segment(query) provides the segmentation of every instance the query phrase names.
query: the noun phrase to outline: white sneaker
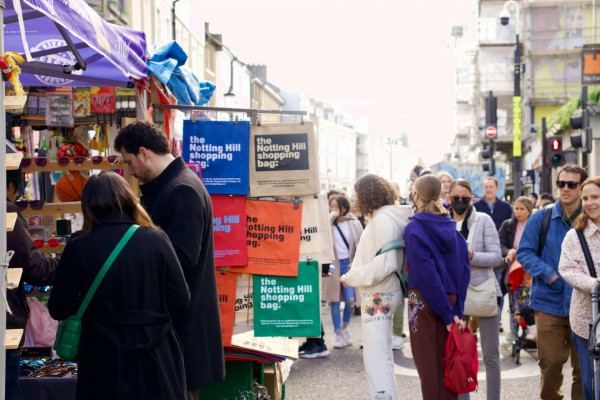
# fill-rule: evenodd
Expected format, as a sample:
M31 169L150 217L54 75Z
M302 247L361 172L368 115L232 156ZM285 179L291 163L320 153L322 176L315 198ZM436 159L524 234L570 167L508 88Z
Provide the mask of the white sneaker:
M353 341L349 332L346 328L345 330L342 330L343 345L346 346L351 346L353 343Z
M339 349L344 348L344 344L342 336L336 334L335 342L334 347L334 348Z
M405 344L403 338L400 336L394 336L396 335L392 336L392 349L395 350L399 350L403 348Z
M506 336L502 344L502 347L509 348L514 344L515 340L515 335L513 332L509 332Z

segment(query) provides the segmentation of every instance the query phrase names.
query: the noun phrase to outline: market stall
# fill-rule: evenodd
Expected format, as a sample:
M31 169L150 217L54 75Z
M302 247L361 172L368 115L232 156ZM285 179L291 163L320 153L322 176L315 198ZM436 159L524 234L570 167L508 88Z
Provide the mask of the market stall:
M0 39L0 65L5 78L9 80L6 89L3 81L0 91L0 116L9 120L0 122L0 136L7 140L6 125L11 133L19 133L21 141L17 143L17 152L7 156L8 145L0 145L0 161L8 168L17 168L21 157L25 157L21 164L30 179L34 198L40 201L41 207L23 209L23 214L31 225L39 224L32 231L41 244L41 251L59 253L64 245L53 236L57 233L53 216L80 212L81 208L76 195L65 190L60 194L58 181L63 173L84 180L84 171L92 170L122 168L122 161L109 154L108 138L110 128L114 129L124 115L134 117L138 114L139 94L135 84L147 76L145 33L107 23L82 0L72 0L68 2L53 2L29 0L2 0L0 18L4 29ZM76 365L44 364L47 358L39 354L26 362L31 374L22 378L21 399L73 398L76 380L75 375ZM0 337L5 337L5 322L6 306L3 302L0 311ZM0 220L6 221L6 203L4 197L0 201ZM5 234L0 239L0 260L7 253ZM0 374L0 398L4 398L5 387L4 374ZM31 296L43 298L45 288L34 288ZM95 145L86 132L96 126ZM0 351L0 365L5 365L5 353ZM6 187L5 175L1 174L0 187ZM4 280L0 281L0 290L5 291ZM11 94L5 97L5 89ZM81 134L82 141L75 134Z

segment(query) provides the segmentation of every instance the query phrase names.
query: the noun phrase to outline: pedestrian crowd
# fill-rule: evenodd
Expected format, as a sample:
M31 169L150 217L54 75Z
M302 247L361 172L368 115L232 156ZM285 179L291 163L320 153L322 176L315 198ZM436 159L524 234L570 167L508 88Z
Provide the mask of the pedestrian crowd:
M445 387L444 345L454 323L462 330L470 329L480 343L485 369L486 399L499 400L501 391L500 346L511 346L517 361L520 348L527 346L537 347L541 399L562 399L563 366L570 359L572 370L571 392L566 398L591 400L593 396L593 370L589 347L592 307L591 294L600 274L600 177L590 177L579 165L567 164L557 170L555 194L545 193L517 197L512 204L498 198L499 181L493 176L484 178L481 199L475 199L471 182L443 171L435 174L430 169L417 166L412 170L407 202L399 196L398 186L376 175L365 175L354 184L355 195L350 200L342 190L331 191L329 198L334 246L334 273L323 275L324 299L330 302L335 336L335 348L341 349L354 343L346 330L353 312L361 315L364 365L371 399L399 399L394 379L393 350L404 347L403 317L407 317L412 355L420 379L423 399L469 399L469 393L456 394ZM315 358L329 354L322 337L317 345L308 341L299 349L302 358ZM502 309L508 310L510 325L504 342L500 343ZM403 315L405 301L408 315Z
M537 346L541 399L562 399L563 366L570 358L572 370L571 400L592 400L594 388L589 325L592 315L591 293L600 276L600 177L590 177L583 168L572 164L562 166L556 173L556 199L549 193L519 197L511 204L498 198L499 183L495 177L486 177L481 188L484 197L475 201L472 183L443 171L437 173L417 165L411 172L408 201L400 197L400 187L372 173L361 177L355 184L351 199L341 189L328 192L334 261L323 265L323 299L329 303L335 336L334 349L355 345L348 329L352 315L360 315L364 365L371 399L399 399L394 376L393 351L405 346L404 317L408 318L408 334L424 400L469 399L469 393L454 393L446 387L445 345L450 331L473 331L482 348L487 400L501 399L500 339L501 316L506 296L510 314L507 341L517 351L529 341ZM139 398L168 399L199 399L199 387L224 379L225 371L214 263L211 199L201 181L180 158L171 156L165 135L152 124L137 122L120 129L113 146L140 184L141 200L136 198L127 181L111 171L92 176L82 192L83 229L71 236L59 261L42 254L33 242L21 217L7 237L8 248L16 252L9 265L22 267L24 280L35 285L53 285L47 308L54 319L65 319L77 313L84 293L93 289L125 235L134 226L135 232L92 298L81 324L77 392L80 399ZM22 284L7 296L10 312L7 328L24 328L29 310ZM18 398L19 351L6 351L6 399ZM21 213L15 202L23 192L22 171L6 171L7 210ZM307 339L298 352L303 359L329 356L322 328L320 337ZM536 325L536 337L529 334L529 326Z

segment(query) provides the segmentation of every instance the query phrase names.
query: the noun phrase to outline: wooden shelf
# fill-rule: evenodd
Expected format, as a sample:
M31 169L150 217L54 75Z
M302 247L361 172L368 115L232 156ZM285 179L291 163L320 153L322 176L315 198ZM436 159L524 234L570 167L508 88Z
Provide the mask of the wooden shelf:
M19 153L6 153L5 164L5 168L8 170L15 170L19 167L21 160L23 156L21 152L17 152Z
M61 253L63 252L66 245L63 243L62 242L59 246L53 247L48 246L46 243L45 243L43 247L39 248L39 250L43 253Z
M7 271L7 276L6 289L12 289L17 288L19 284L22 276L23 270L22 268L8 268Z
M46 115L20 115L20 119L24 121L35 122L33 125L46 125ZM74 125L92 125L98 123L98 119L93 116L89 117L75 117ZM53 125L48 125L51 126Z
M7 329L5 333L5 349L9 350L13 350L18 348L20 342L23 335L23 329Z
M8 232L12 232L14 228L18 215L16 212L8 212L10 213L6 213L6 231Z
M76 213L81 213L82 211L80 202L59 202L55 203L45 203L41 210L34 210L29 207L25 208L21 213L24 215L49 215L53 214Z
M46 166L42 167L35 165L35 161L34 159L31 165L23 169L24 172L43 172L66 171L98 170L123 169L123 162L120 157L119 160L115 165L110 163L105 159L99 164L93 164L91 159L86 160L82 165L75 165L72 160L66 166L60 166L57 161L49 160Z

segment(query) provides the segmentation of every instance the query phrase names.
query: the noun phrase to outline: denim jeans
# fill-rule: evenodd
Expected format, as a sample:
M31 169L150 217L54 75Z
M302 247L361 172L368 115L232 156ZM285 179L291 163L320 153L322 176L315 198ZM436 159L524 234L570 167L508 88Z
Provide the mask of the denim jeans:
M16 349L17 350L6 350L6 365L5 378L6 382L5 399L8 400L16 400L17 398L19 387L19 378L20 356L20 350Z
M355 292L353 287L344 287L340 283L343 294L345 305L343 313L343 322L344 326L349 325L352 314L352 307L348 304L354 304L355 300ZM340 308L340 302L331 302L331 312L335 333L341 333ZM349 259L342 260L339 260L340 276L348 272L349 263Z
M579 359L584 400L593 400L592 387L592 377L593 371L591 358L590 354L588 350L588 339L585 339L579 336L572 332L572 337L576 348Z

